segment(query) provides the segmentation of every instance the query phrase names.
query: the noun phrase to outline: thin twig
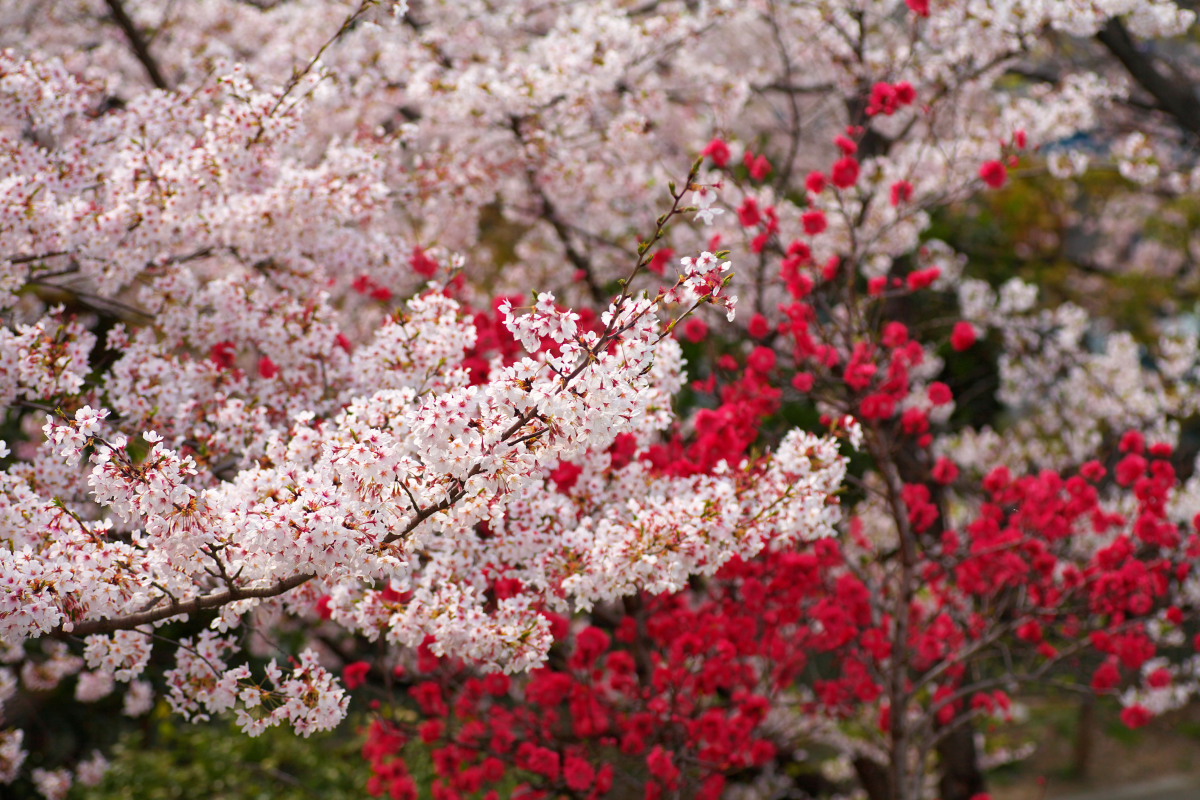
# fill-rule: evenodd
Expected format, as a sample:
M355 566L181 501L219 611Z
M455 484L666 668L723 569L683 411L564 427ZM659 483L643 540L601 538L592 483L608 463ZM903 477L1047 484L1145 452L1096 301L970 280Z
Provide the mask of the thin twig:
M278 111L289 96L299 84L314 68L328 48L349 31L370 8L377 4L379 0L363 0L359 7L347 17L337 31L320 47L316 53L302 69L294 71L283 91L269 111L260 122L256 132L248 145L253 145L260 142L265 132L266 122Z

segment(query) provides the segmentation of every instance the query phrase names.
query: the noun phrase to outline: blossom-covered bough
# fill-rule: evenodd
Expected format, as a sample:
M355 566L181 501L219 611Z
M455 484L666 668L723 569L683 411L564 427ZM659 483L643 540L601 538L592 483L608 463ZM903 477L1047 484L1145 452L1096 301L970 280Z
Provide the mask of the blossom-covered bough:
M175 709L197 718L235 708L249 732L286 720L302 733L332 727L346 714L347 697L312 649L257 676L241 658L240 625L285 613L316 620L318 603L349 630L511 671L542 664L552 641L545 609L583 608L642 589L673 592L737 554L750 556L781 535L800 539L831 534L844 464L834 439L795 432L766 458L741 460L706 478L664 478L625 462L618 487L599 487L618 437L641 450L674 421L671 405L683 382L681 347L668 332L699 305L721 305L733 317L730 262L709 252L681 261L675 283L651 294L631 287L699 179L695 170L665 198L671 202L609 307L583 320L543 291L525 308L508 298L497 301L493 332L512 344L507 358L483 349L459 263L440 263L375 221L395 203L383 179L384 163L373 147L331 143L315 162L306 152L318 135L283 98L314 90L303 74L281 89L259 89L237 66L178 92L151 92L110 108L103 80L82 77L54 56L6 51L0 58L4 167L4 343L0 381L14 436L4 448L0 620L7 662L32 664L53 683L81 669L88 700L134 680L135 706L146 707L144 675L160 625L190 618L213 621L209 629L177 643L177 663L160 685ZM584 506L567 504L552 490L554 469L564 461L584 462L597 490ZM2 771L11 780L20 765L20 730L5 734L13 750ZM412 296L401 305L385 286L399 281Z

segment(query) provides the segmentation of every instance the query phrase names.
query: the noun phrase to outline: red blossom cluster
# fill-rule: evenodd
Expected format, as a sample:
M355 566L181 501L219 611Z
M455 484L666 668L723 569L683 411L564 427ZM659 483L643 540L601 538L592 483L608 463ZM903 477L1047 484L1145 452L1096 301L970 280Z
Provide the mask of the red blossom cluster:
M582 627L550 614L559 644L551 664L516 682L499 674L482 675L423 650L410 690L425 720L415 726L376 722L365 750L376 772L372 792L414 797L399 761L409 737L428 745L439 777L433 793L437 798L498 797L496 787L521 784L512 797L658 797L686 785L688 797L718 798L729 777L771 762L779 751L798 746L767 719L800 684L812 688L799 707L808 717L874 719L876 739L885 745L897 718L890 676L903 676L904 719L943 729L971 720L1008 717L1013 672L988 669L1002 653L1017 674L1045 677L1093 666L1092 689L1108 693L1131 681L1159 650L1146 628L1200 553L1200 538L1168 522L1162 512L1176 481L1168 447L1145 448L1131 435L1115 468L1116 483L1134 490L1137 511L1129 515L1109 511L1100 499L1109 471L1094 461L1072 476L1049 472L1017 478L1001 466L983 479L986 498L976 518L957 530L946 526L926 484L907 484L902 494L917 545L911 569L924 587L919 597L897 598L899 557L871 538L861 519L852 520L848 541L826 540L730 563L714 579L677 595L653 596L598 612ZM1150 713L1135 705L1121 716L1131 726L1143 725ZM1172 673L1161 669L1150 676L1152 686L1170 683ZM698 468L694 460L681 458L666 469ZM943 458L934 472L958 469ZM1178 607L1167 618L1182 621ZM949 392L941 383L930 394Z

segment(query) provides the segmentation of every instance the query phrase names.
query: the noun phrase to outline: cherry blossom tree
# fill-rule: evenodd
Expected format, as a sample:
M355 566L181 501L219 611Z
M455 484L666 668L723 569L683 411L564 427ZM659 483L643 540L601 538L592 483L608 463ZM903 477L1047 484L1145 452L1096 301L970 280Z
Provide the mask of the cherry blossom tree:
M555 530L541 522L559 512L545 488L556 463L590 457L599 471L617 435L643 443L672 421L671 398L681 385L681 348L666 332L701 303L734 310L729 262L709 252L681 259L675 285L649 292L628 285L650 264L648 249L684 211L696 171L657 193L666 206L611 302L584 320L541 291L523 305L507 296L496 303L495 329L524 355L483 362L462 257L433 255L402 231L374 222L399 202L384 173L408 168L382 158L379 141L340 142L307 124L323 111L304 102L321 85L314 59L281 84L261 87L242 65L230 62L183 88L170 88L143 41L130 41L158 90L114 98L120 87L98 65L70 65L51 52L6 50L0 70L4 108L5 194L4 398L17 440L6 448L3 631L7 656L29 688L42 690L79 671L80 700L93 700L126 683L132 708L145 708L147 684L141 682L160 624L205 613L213 624L176 644L177 660L161 687L174 709L195 719L233 709L249 732L286 721L302 733L335 725L345 714L347 697L312 649L256 675L239 656L242 626L269 628L273 616L316 615L316 599L332 595L331 615L349 628L403 647L431 638L437 650L513 672L545 659L551 627L539 608L590 604L639 589L670 591L739 553L749 556L780 536L828 536L843 462L834 440L796 431L767 458L744 459L702 480L626 473L620 503L598 495L588 522ZM324 47L368 26L381 38L394 23L366 2L350 10ZM6 732L8 777L20 767L20 730ZM110 6L126 37L138 30L121 4ZM497 598L488 588L499 575L522 589ZM380 606L379 591L405 593L403 607ZM35 777L51 793L59 774Z

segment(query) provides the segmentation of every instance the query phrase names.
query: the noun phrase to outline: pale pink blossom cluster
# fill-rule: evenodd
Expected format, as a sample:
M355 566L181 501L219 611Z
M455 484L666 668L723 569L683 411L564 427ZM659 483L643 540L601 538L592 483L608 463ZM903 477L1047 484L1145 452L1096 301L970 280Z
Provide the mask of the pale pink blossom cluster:
M671 398L682 384L680 347L663 332L666 306L735 301L723 292L730 266L709 254L689 260L675 289L652 298L624 291L600 316L598 330L580 329L580 317L543 292L530 310L500 305L504 324L527 352L513 362L493 361L486 382L473 381L463 361L478 339L472 319L443 285L432 284L392 310L367 304L345 278L351 257L376 303L390 303L384 284L413 287L391 271L409 250L372 223L386 197L370 150L332 144L315 167L302 155L304 123L235 68L187 94L154 95L114 113L95 113L103 87L81 83L61 62L8 53L0 74L9 111L10 176L6 227L14 232L7 306L13 324L8 403L44 418L45 447L23 440L20 458L3 474L4 550L0 551L0 629L7 644L35 648L20 670L25 687L44 690L77 673L77 699L92 703L126 682L125 713L145 712L149 686L138 679L149 660L154 626L173 619L215 611L214 629L177 646L177 666L165 676L171 706L192 718L235 710L249 732L285 721L303 733L335 725L347 708L342 689L307 650L288 673L270 665L260 687L226 631L260 605L312 617L319 596L329 594L334 617L353 629L380 630L358 614L353 600L381 580L410 596L381 622L389 640L413 646L432 636L435 648L510 670L541 663L551 643L543 603L594 602L645 587L666 590L738 553L750 556L774 536L811 537L831 534L837 508L827 503L845 468L832 443L812 437L791 440L766 464L730 465L728 474L665 485L635 463L618 487L595 486L598 497L613 497L613 512L579 519L544 514L550 472L564 460L601 458L619 434L634 434L643 444L672 421ZM522 584L523 592L492 605L485 591L498 570ZM40 292L67 293L91 315L37 307ZM82 659L58 640L36 643L44 635L84 637ZM99 352L92 328L99 315L115 316ZM38 776L43 793L56 794L67 773ZM16 134L17 119L35 120L37 137ZM39 228L14 211L32 204ZM72 100L41 105L37 91Z
M267 728L285 722L304 736L336 726L344 717L349 700L335 678L318 663L316 654L311 650L301 652L287 675L274 660L267 663L262 682L253 681L250 668L244 664L230 668L225 659L239 649L231 637L222 637L213 631L204 631L195 641L188 639L181 641L176 667L166 673L168 692L167 698L173 709L190 719L203 720L212 715L235 709L238 725L251 735L258 735Z

